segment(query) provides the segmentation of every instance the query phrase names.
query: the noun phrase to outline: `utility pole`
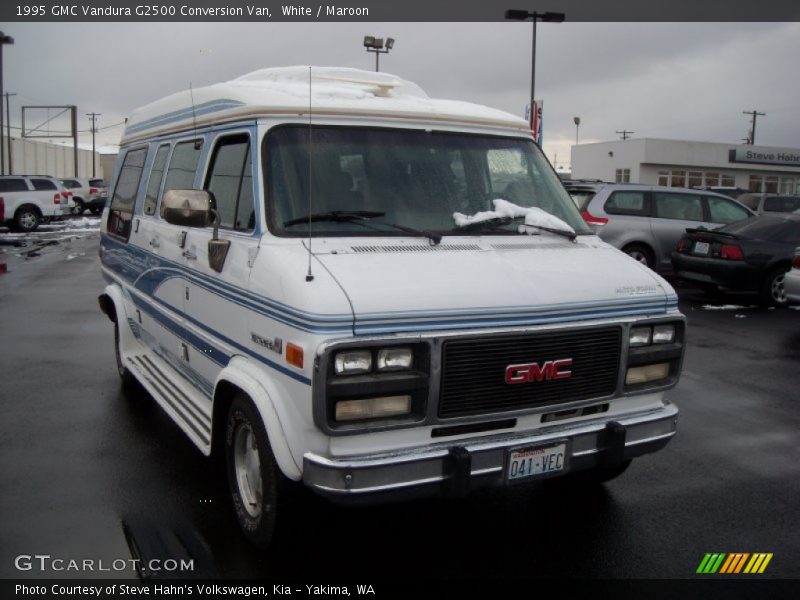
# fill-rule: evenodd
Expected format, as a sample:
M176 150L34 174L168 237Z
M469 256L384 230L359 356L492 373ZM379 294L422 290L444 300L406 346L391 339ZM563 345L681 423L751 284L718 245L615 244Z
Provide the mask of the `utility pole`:
M753 146L755 142L755 137L757 116L766 116L766 114L755 110L751 111L743 111L743 114L752 115L752 127L751 132L748 143Z
M92 134L92 177L95 178L95 164L96 160L95 147L95 134L97 130L95 126L95 121L97 117L101 116L101 113L93 113L86 113L86 116L89 116L92 122L92 126L91 130Z
M8 165L9 167L8 174L13 174L13 161L11 140L10 111L10 100L9 98L18 95L15 93L5 93L6 111L6 125L7 135L8 157Z
M627 140L629 135L635 133L634 131L629 131L623 130L621 131L616 131L616 133L621 135L622 137L622 141Z

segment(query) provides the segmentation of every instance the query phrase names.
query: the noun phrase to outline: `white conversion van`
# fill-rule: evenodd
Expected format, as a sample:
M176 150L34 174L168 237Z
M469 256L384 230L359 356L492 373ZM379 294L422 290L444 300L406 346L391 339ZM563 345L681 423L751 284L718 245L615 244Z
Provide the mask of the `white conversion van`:
M101 257L106 286L99 303L114 324L117 367L124 382L138 380L204 454L223 452L236 515L247 537L259 547L269 544L290 479L334 500L374 502L421 495L461 495L481 486L510 486L559 476L602 482L620 474L634 457L661 449L675 435L678 410L663 394L679 381L686 329L673 289L655 273L605 243L588 228L521 119L484 106L429 98L418 86L391 75L349 69L294 67L259 70L229 82L175 94L139 109L128 121L103 218Z

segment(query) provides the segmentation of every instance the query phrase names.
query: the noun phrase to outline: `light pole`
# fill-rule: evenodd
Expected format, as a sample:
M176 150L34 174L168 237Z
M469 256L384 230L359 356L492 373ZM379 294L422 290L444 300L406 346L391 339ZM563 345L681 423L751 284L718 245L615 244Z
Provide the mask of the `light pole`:
M374 52L376 58L375 71L379 73L379 57L381 53L388 53L393 47L395 40L391 37L386 39L385 44L383 38L377 38L373 36L365 36L363 42L364 46L368 52Z
M532 52L531 75L530 108L530 125L533 130L534 116L535 88L536 54L536 26L538 21L559 23L565 20L565 13L550 12L540 13L523 10L507 10L505 14L505 19L516 20L523 20L532 19L533 27L532 32Z
M581 120L580 117L576 116L573 119L573 120L576 126L576 145L578 145L579 141L579 128Z
M5 174L5 158L3 124L3 108L2 104L3 94L3 46L7 44L10 45L14 43L14 38L6 35L2 32L0 32L0 174Z

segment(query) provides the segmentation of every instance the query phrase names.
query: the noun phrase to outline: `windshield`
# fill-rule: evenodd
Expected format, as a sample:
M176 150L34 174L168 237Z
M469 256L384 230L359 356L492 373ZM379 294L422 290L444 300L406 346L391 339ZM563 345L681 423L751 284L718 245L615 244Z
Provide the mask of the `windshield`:
M454 214L470 215L494 209L494 200L501 199L522 207L540 208L567 223L578 234L591 233L540 150L530 140L415 130L338 127L313 127L311 134L312 155L310 168L308 159L309 126L279 126L266 136L264 149L270 229L279 235L299 236L314 235L403 235L396 230L396 225L444 235L519 235L520 227L512 222L467 232L457 227ZM361 219L341 218L341 213L369 211L382 213L381 218L371 219L367 228ZM319 218L333 212L334 218ZM317 217L308 222L309 213ZM311 200L309 204L309 177Z

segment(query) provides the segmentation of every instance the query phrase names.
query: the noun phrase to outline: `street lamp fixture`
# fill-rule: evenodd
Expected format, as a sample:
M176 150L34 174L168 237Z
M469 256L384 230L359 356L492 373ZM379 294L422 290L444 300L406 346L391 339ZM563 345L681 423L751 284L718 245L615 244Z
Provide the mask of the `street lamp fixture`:
M574 123L576 126L576 145L578 145L579 141L579 126L581 122L581 121L580 117L576 116L573 119Z
M0 31L0 174L6 174L5 165L5 142L3 138L3 96L4 92L3 87L3 54L2 50L4 45L10 45L14 44L14 38L5 34ZM9 157L11 152L10 145L10 136L9 139Z
M380 54L389 52L393 48L395 41L394 39L390 37L385 40L385 44L383 38L377 38L373 36L365 36L363 42L364 46L368 52L374 52L376 57L376 72L379 72L379 58Z
M533 24L532 43L531 82L530 101L530 125L533 130L534 118L535 86L536 52L536 24L540 21L545 22L560 23L565 20L565 13L549 12L540 13L523 10L507 10L505 13L505 19L522 21L531 19Z

